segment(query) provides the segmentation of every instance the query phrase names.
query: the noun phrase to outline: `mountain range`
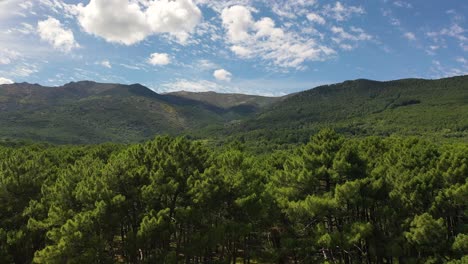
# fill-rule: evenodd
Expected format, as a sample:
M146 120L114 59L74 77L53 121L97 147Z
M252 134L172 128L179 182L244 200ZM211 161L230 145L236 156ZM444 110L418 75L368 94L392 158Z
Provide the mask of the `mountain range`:
M310 134L323 127L332 127L341 132L352 135L388 135L393 134L418 135L468 140L468 75L436 80L410 79L382 82L362 79L318 87L302 92L281 97L267 97L239 94L223 94L212 92L194 93L185 91L163 94L159 94L139 84L128 85L99 83L88 81L74 82L58 87L47 87L36 84L22 83L0 85L0 139L43 141L60 144L83 144L108 142L137 142L151 138L158 134L186 134L198 138L214 138L235 137L245 140L274 140L284 143L292 143L307 140Z

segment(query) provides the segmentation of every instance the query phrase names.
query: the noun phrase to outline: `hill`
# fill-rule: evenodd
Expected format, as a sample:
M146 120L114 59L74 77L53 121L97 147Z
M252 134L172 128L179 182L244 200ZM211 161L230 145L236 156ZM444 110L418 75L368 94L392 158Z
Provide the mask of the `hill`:
M0 85L0 138L12 139L24 139L57 143L96 143L109 141L118 142L134 142L152 138L156 134L179 134L201 128L214 127L222 127L224 123L245 118L254 114L261 109L259 105L251 105L247 103L232 103L232 107L221 107L206 100L196 100L174 94L161 95L139 84L129 85L96 83L88 81L70 83L59 87L45 87L35 84L24 83L7 85ZM262 101L262 106L268 104ZM223 94L215 97L222 98Z
M273 106L256 117L226 131L227 135L240 135L244 138L264 138L289 142L306 141L311 133L315 132L324 127L332 127L341 132L353 135L388 135L392 134L409 135L426 135L435 137L468 139L468 76L462 76L435 80L410 79L382 82L361 79L337 84L322 86L296 94L278 102Z
M262 144L262 139L279 143L294 143L307 141L311 134L325 127L332 127L341 133L360 136L373 135L407 135L428 136L437 139L451 139L468 141L468 75L437 80L409 79L382 82L362 79L324 86L279 98L275 98L238 94L231 94L178 92L166 94L159 94L141 85L104 84L87 81L70 83L59 87L45 87L35 84L22 83L0 86L0 139L22 139L60 143L137 142L151 138L158 134L186 134L199 138L235 138Z
M247 109L260 110L278 101L282 100L282 97L268 97L251 95L241 94L228 94L212 92L194 92L180 91L178 92L173 92L168 94L193 100L203 102L222 108L235 108L233 107L241 108L243 107Z

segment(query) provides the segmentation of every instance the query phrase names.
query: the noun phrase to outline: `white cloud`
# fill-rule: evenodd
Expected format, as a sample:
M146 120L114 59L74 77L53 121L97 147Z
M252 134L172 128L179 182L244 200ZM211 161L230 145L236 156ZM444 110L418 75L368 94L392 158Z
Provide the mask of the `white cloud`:
M247 58L251 56L252 52L251 50L245 47L236 45L232 45L230 49L237 55L242 58Z
M56 14L64 15L65 17L70 18L77 15L78 11L76 7L78 7L76 5L63 3L63 0L38 0L38 2L42 7L55 13Z
M362 7L354 6L346 6L341 3L340 1L336 2L334 6L329 4L325 6L324 10L324 14L328 17L330 17L336 20L337 21L345 21L352 17L354 15L361 15L365 13L365 11Z
M200 9L190 0L179 0L175 1L161 0L151 1L115 0L111 1L105 0L91 0L88 5L79 4L77 7L78 13L78 19L80 24L87 33L104 38L107 41L127 45L131 45L137 43L154 34L166 33L177 38L180 43L185 43L192 32L201 19L202 15Z
M241 58L251 58L258 57L266 61L271 62L273 66L284 68L289 68L304 69L302 64L306 61L316 61L325 59L335 54L334 50L326 46L319 44L313 39L293 31L285 31L282 27L277 27L271 18L265 17L257 21L253 19L250 9L244 6L233 6L223 10L221 16L226 33L228 42L232 51Z
M384 17L388 17L388 19L391 25L396 26L394 27L399 27L401 24L400 20L395 17L394 18L393 12L389 9L382 9L381 12Z
M284 37L285 33L282 28L275 27L275 23L271 18L267 17L265 17L255 23L253 26L256 32L255 37L260 38L265 37L275 39L279 39Z
M195 65L196 68L204 70L210 70L220 67L217 64L209 60L205 59L200 59L202 60L198 60Z
M341 49L349 51L349 50L353 50L354 48L352 45L348 44L341 44L340 47Z
M168 92L182 91L203 92L211 91L225 93L237 93L257 95L268 96L280 96L288 94L292 92L296 92L312 88L321 85L331 83L330 81L322 82L324 81L298 81L293 78L285 79L279 78L281 79L239 79L235 82L225 83L221 83L204 80L197 80L179 79L159 85L152 85L156 91L161 93Z
M6 49L2 49L4 50L0 50L0 65L6 65L11 63L21 55L17 52L12 50Z
M215 71L214 70L213 76L218 80L223 81L227 81L227 82L231 81L232 75L232 74L224 69L219 69Z
M441 78L454 76L467 75L468 73L468 68L466 67L463 69L453 67L449 67L442 65L441 61L433 60L430 70L433 74L432 77L435 78Z
M362 41L367 41L372 39L372 36L366 33L363 29L355 27L351 27L350 29L351 33L350 33L346 31L341 27L333 26L330 30L336 35L331 39L335 42L341 44L341 47L346 50L349 50L351 46L342 44L341 43L345 41L351 41L355 42Z
M449 37L453 38L457 40L462 50L467 51L468 51L468 37L465 36L468 31L457 23L453 23L450 27L444 28L442 30L438 31L428 32L426 35L432 39L435 43L445 43L445 38L443 37Z
M220 1L208 0L194 0L197 5L204 5L210 8L219 13L220 13L226 8L237 5L247 6L251 4L253 0L224 0Z
M50 17L46 20L40 21L39 20L37 29L38 33L42 40L46 41L50 44L55 48L63 51L68 52L75 48L80 47L75 41L74 36L72 31L63 27L61 22L54 18Z
M233 42L238 42L246 40L250 37L248 30L252 27L253 23L253 18L250 10L243 6L236 5L229 8L224 9L221 14L222 22L224 26L227 30L228 38Z
M149 63L152 65L166 65L170 63L171 61L171 60L168 54L164 53L153 53L148 60L148 64Z
M203 80L192 81L192 80L181 79L174 82L166 83L162 84L159 88L159 92L170 92L181 91L204 92L213 91L218 92L226 92L225 87L218 84L214 82Z
M315 13L310 13L307 15L307 19L312 22L322 25L326 23L325 19L321 16Z
M99 0L91 0L88 5L84 6L81 4L78 5L79 16L78 17L79 22L85 32L104 38L107 42L114 42L129 45L139 42L146 38L150 32L146 19L145 13L140 8L139 4L125 0L115 0L111 1Z
M436 51L441 48L440 46L436 45L431 45L427 48L425 49L427 50L425 50L427 54L432 56L436 55Z
M32 25L28 23L22 22L17 27L9 28L11 29L7 30L7 33L14 34L21 34L28 35L33 34L36 32L36 28Z
M5 84L12 84L15 83L11 80L6 78L0 77L0 85Z
M10 58L4 57L0 57L0 65L3 64L10 64L11 62Z
M182 44L188 39L189 35L200 21L202 16L200 9L190 0L182 0L172 1L161 0L152 2L146 12L148 23L150 26L153 33L168 33L175 36Z
M119 65L128 69L135 70L142 70L142 68L138 66L134 65L131 65L122 63Z
M18 65L15 67L10 71L9 72L10 75L15 76L23 77L27 77L35 73L39 72L39 71L38 67L34 64L27 63L23 63L20 65Z
M416 39L416 37L414 33L410 32L407 32L402 35L407 39L411 41L415 41Z
M405 8L411 8L413 7L412 4L402 1L396 1L392 3L394 4L394 5L398 7Z
M111 61L105 60L104 60L100 62L100 65L107 68L112 68L112 66L110 62Z
M0 0L0 21L9 19L9 18L17 16L26 17L25 13L29 11L33 6L33 2L31 1L17 0Z
M458 57L457 56L456 61L462 64L467 64L468 62L464 57Z
M313 6L316 4L316 0L263 0L270 5L273 12L282 18L295 19L299 16L306 15L311 6Z

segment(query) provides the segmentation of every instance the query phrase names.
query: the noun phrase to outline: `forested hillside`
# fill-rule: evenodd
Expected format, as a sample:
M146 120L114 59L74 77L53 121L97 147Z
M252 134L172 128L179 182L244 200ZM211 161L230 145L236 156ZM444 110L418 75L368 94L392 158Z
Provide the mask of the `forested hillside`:
M181 91L177 92L168 93L168 95L172 95L206 103L222 108L231 108L235 107L256 110L254 109L260 110L271 105L276 102L281 101L283 97L270 97L240 94L219 93L213 92L194 92Z
M43 87L38 85L22 84L0 85L0 139L41 141L62 144L91 144L107 142L135 143L150 139L156 134L185 135L201 139L213 139L218 142L234 140L249 141L256 145L265 145L271 142L282 144L294 144L307 141L311 133L315 133L323 128L330 127L349 136L387 135L424 136L440 141L468 141L468 75L437 80L410 79L382 82L367 80L358 80L323 86L295 94L276 98L237 94L201 93L180 92L165 94L158 94L141 85L104 84L92 82L70 83L61 87Z
M75 144L113 142L130 143L151 139L156 134L169 134L173 135L192 132L201 128L222 128L225 123L252 116L270 103L269 98L245 95L240 98L234 98L230 95L218 95L217 98L230 98L230 106L223 107L201 100L197 100L174 94L158 94L144 86L137 84L132 85L106 84L84 81L72 83L59 87L45 87L35 84L26 83L6 85L0 85L0 138L29 140L65 144Z
M214 148L185 138L159 137L145 143L130 145L60 146L36 145L0 147L0 263L273 263L468 263L468 145L462 143L437 145L428 140L410 137L371 137L348 139L327 128L312 136L307 143L288 150L276 151L261 155L254 155L245 150L245 144L233 142L223 148Z
M278 142L305 142L310 134L326 127L332 127L344 134L361 136L372 135L402 135L427 136L440 140L462 140L468 143L468 75L436 80L410 79L382 82L368 80L358 80L323 86L296 94L285 99L263 112L257 117L229 130L226 134L235 135L240 135L244 138L257 141L261 138Z

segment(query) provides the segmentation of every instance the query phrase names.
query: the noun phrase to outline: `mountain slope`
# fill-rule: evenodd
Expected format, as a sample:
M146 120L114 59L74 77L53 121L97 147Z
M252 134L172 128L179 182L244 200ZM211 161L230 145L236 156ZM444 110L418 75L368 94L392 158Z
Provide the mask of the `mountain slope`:
M229 108L222 108L208 103L174 95L160 95L139 84L130 85L106 84L84 81L82 82L70 83L60 87L43 87L39 85L25 83L0 86L0 137L46 141L56 143L95 143L108 141L121 142L134 142L150 138L157 134L178 134L201 128L221 126L226 122L243 118L256 113L257 109L247 112Z
M462 76L437 80L408 79L384 82L365 80L348 81L337 84L323 86L296 94L281 101L262 113L257 117L229 130L226 134L240 134L248 138L259 138L276 139L280 138L284 141L305 141L314 132L323 127L330 126L342 132L358 135L387 135L391 134L422 135L468 138L468 76Z
M177 92L172 92L167 94L207 103L222 108L229 108L245 106L260 109L267 107L272 104L282 99L282 97L268 97L251 95L241 94L224 94L213 92L194 92L181 91Z
M281 98L273 98L236 94L198 93L181 92L166 94L158 94L141 85L102 84L88 81L72 83L59 87L46 87L28 83L0 85L0 139L26 139L62 143L96 143L108 141L121 142L134 142L151 138L156 134L189 134L200 138L215 137L222 138L229 136L262 144L262 140L271 140L281 143L292 143L306 141L311 134L324 127L332 127L341 132L353 135L423 135L437 138L453 138L468 141L468 75L437 80L410 79L382 82L367 80L358 80L323 86Z

